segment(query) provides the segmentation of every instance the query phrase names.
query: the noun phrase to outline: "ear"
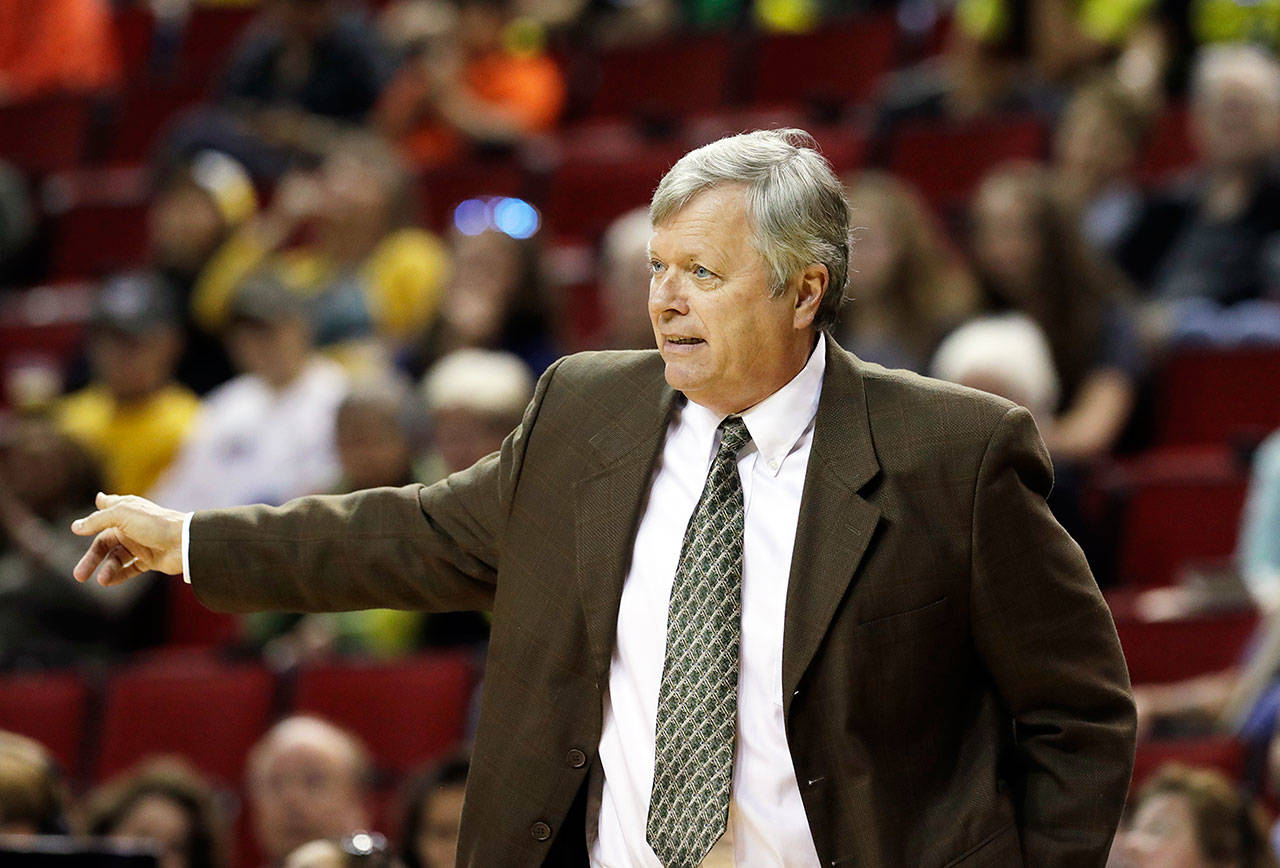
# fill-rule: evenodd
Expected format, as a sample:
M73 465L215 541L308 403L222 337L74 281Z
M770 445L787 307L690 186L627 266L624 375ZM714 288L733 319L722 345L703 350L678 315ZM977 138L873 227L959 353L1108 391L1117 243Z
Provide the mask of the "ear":
M811 328L829 283L829 275L826 266L821 264L811 264L799 275L795 300L793 325L798 330Z

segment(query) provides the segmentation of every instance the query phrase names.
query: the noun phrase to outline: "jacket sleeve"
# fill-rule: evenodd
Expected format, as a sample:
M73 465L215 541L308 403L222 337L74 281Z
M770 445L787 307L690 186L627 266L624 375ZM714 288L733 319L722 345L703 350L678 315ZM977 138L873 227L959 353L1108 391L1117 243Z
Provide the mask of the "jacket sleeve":
M433 485L370 489L346 495L302 497L279 507L254 506L196 512L191 523L189 557L192 586L199 600L213 610L236 612L272 610L322 612L374 608L393 608L435 611L490 609L502 552L502 543L513 494L519 481L525 448L559 361L543 374L521 423L495 453Z
M995 428L982 459L974 494L972 557L972 622L976 647L1014 721L1015 764L1008 772L1018 818L1025 864L1039 866L1103 866L1124 805L1134 757L1135 717L1127 671L1112 619L1081 550L1055 520L1045 501L1054 481L1050 460L1028 411L1017 406L1009 410Z

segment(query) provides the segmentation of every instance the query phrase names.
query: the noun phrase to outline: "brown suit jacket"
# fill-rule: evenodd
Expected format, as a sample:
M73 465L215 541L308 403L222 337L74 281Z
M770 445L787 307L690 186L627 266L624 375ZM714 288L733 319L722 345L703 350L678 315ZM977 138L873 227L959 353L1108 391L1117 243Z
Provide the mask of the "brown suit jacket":
M1045 507L1053 476L1049 459L1027 411L988 395L861 362L830 341L787 596L781 689L792 759L816 848L825 866L1101 866L1121 811L1133 761L1134 719L1127 674L1111 618L1081 552ZM428 610L493 609L493 633L461 836L459 863L475 867L584 864L584 786L596 755L619 601L637 524L674 399L657 352L588 353L561 359L543 375L521 425L495 454L437 484L302 499L278 508L257 507L197 513L191 528L190 560L195 592L214 609L326 611L379 606Z

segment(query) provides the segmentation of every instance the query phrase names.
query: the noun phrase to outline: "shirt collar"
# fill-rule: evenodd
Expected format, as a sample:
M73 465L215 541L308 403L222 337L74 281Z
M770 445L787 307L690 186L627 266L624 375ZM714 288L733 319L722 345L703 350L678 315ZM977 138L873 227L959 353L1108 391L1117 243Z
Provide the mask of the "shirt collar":
M763 463L762 469L774 477L779 473L785 460L815 418L825 369L825 336L820 332L818 340L804 368L783 387L741 414ZM689 400L684 411L684 417L699 434L714 437L715 430L725 417Z

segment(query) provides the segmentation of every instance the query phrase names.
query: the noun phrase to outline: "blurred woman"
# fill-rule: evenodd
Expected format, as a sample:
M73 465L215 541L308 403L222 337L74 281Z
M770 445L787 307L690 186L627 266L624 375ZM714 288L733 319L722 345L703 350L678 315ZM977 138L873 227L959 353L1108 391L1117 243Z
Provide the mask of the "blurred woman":
M859 173L846 181L856 232L846 293L850 297L835 335L841 345L863 358L880 364L923 372L940 339L973 312L977 297L972 279L942 236L918 193L901 181L882 172Z
M225 851L226 828L224 819L216 808L213 791L186 763L176 758L158 758L105 785L90 796L85 821L86 832L95 836L153 843L159 851L158 868L222 868L228 864Z
M445 761L435 768L414 778L407 789L401 839L401 859L407 868L445 868L455 864L462 807L469 764L465 757L457 757Z
M66 789L54 759L42 745L32 739L0 729L0 836L19 838L41 835L67 835Z
M1260 808L1242 795L1217 771L1171 764L1163 767L1142 787L1130 808L1129 819L1117 837L1109 863L1110 868L1273 868L1278 864L1268 843L1265 820Z
M337 140L316 172L295 172L282 180L270 208L240 230L209 264L196 287L192 303L197 322L211 331L220 331L226 323L231 300L246 277L262 267L275 271L290 288L306 298L317 345L357 369L366 368L370 353L377 362L380 341L393 349L421 334L433 322L448 273L448 255L441 240L410 225L410 184L394 153L377 137L354 133ZM298 238L301 245L285 249Z
M1021 312L1041 327L1048 340L1061 384L1061 397L1053 417L1041 424L1041 433L1056 462L1084 464L1107 455L1124 428L1132 409L1141 360L1137 333L1127 308L1128 285L1116 268L1092 255L1079 232L1076 216L1064 203L1044 169L1030 164L1016 164L993 171L982 183L972 204L972 251L985 313Z

